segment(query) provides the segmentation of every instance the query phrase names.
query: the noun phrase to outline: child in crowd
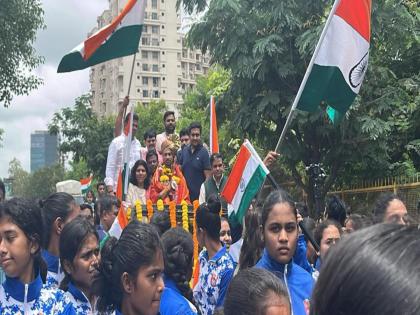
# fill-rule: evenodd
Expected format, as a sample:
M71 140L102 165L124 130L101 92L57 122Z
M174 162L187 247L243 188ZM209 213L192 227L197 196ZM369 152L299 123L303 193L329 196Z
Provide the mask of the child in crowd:
M293 258L296 248L298 236L297 213L294 202L284 190L276 190L269 194L263 206L262 213L262 225L264 244L264 250L263 255L256 265L256 267L262 268L270 271L280 278L285 284L289 291L293 314L298 315L306 315L309 308L309 301L314 283L311 275L302 268L293 262Z
M187 315L193 315L197 314L197 310L192 303L192 292L189 283L192 275L193 255L193 241L190 233L181 228L177 227L169 230L163 234L162 241L165 255L165 273L164 278L165 288L161 297L160 312L161 315L176 315L180 314Z
M291 315L291 308L287 289L283 283L279 281L277 277L270 272L263 269L255 268L251 268L242 270L234 277L228 289L223 311L224 315L268 315L272 314L279 315Z
M199 266L200 270L198 282L194 288L194 299L203 315L212 315L215 309L222 306L229 282L233 276L235 265L234 261L220 241L220 235L221 221L220 217L221 203L215 194L208 199L208 203L204 203L199 206L196 212L197 240L200 246L206 248L199 254Z
M64 192L52 193L46 200L40 202L42 209L43 224L46 235L44 243L44 248L42 252L42 257L46 262L48 267L47 284L54 287L58 287L64 276L60 263L59 242L61 233L65 225L79 215L80 211L80 206L76 204L75 200L71 195Z
M129 315L133 314L152 315L157 315L159 311L160 300L164 285L163 278L164 266L163 251L161 242L158 234L154 228L149 224L141 223L137 221L132 221L124 229L119 240L113 237L109 238L101 252L101 261L99 265L99 272L93 283L93 291L98 297L97 308L100 313L109 312L115 312L116 315Z
M403 314L408 315L420 314L420 295L419 291L420 275L420 232L417 226L406 226L394 224L379 224L355 232L344 238L335 246L331 249L323 266L313 293L311 305L310 314L323 315L337 314L344 315L380 315L384 314L395 315Z
M65 276L60 285L60 289L66 291L66 295L72 303L78 315L86 315L95 314L96 298L91 289L93 280L99 261L99 239L96 231L93 225L83 217L79 216L71 222L66 225L63 230L60 239L60 260Z
M0 264L6 275L6 279L0 288L0 314L5 315L23 314L27 315L44 314L64 315L69 314L75 314L72 305L61 290L46 286L47 267L41 256L41 241L44 233L40 209L35 203L21 198L15 198L0 204Z

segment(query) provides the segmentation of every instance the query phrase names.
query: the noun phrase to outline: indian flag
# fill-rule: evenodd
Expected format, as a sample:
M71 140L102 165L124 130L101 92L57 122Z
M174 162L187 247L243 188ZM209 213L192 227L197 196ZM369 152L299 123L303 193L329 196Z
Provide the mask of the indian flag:
M215 104L214 96L211 96L210 101L210 146L211 154L215 153L219 153L218 133L217 124Z
M91 174L88 178L84 178L80 179L81 189L82 194L86 194L87 192L91 187L92 179L93 179L93 175Z
M244 217L253 199L260 189L266 177L269 173L269 171L249 141L246 139L241 147L231 172L228 178L224 189L221 194L228 203L228 210L229 220L234 224L241 224L243 216Z
M297 108L301 110L312 112L317 110L322 103L329 106L329 116L333 109L342 114L346 112L359 92L364 77L367 69L369 53L371 28L370 30L371 0L335 0L339 2L333 15L331 21L327 26L325 36L321 43L312 68L298 104Z
M84 69L105 61L133 54L137 52L141 35L144 18L145 7L146 3L145 0L128 0L123 9L118 16L114 18L110 24L102 28L76 47L73 50L63 57L59 65L57 72L67 72Z

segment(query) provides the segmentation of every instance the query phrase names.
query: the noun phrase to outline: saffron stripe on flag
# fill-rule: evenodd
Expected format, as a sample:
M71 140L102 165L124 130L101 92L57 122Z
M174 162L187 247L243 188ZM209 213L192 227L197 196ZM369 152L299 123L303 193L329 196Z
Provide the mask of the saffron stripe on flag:
M371 4L371 0L361 0L357 1L351 0L341 0L341 1L336 11L335 15L340 17L343 19L364 38L369 42L370 42L371 31L370 20Z
M223 196L228 203L231 203L238 188L241 180L243 171L251 155L248 150L241 147L240 151L232 169L232 171L228 178L228 179L225 185L225 189L223 191Z

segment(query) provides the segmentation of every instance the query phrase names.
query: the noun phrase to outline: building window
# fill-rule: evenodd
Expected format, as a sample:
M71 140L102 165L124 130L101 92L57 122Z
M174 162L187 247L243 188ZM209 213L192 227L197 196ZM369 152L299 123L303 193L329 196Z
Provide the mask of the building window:
M162 68L165 68L165 64L162 64Z
M142 77L142 81L143 85L148 85L148 77Z
M162 12L161 15L164 16L164 12Z
M141 63L137 62L137 66L140 66L140 64Z
M148 51L142 51L141 54L142 52L142 57L143 59L147 59L148 57Z
M152 12L151 15L151 19L154 20L158 20L158 14L156 12Z
M157 51L153 51L152 54L152 59L157 60L159 59L159 52Z
M159 32L159 26L153 25L152 26L152 34L158 34Z
M142 33L147 33L148 31L148 26L147 25L143 25Z
M143 97L147 97L145 98L149 97L149 95L148 90L143 90Z
M162 25L162 29L165 29L165 27L166 26Z
M150 37L142 37L142 45L148 45L146 46L150 45Z
M157 9L157 0L151 0L152 7L153 9Z
M162 80L165 81L165 77L162 77Z
M159 68L157 64L153 64L152 67L152 71L154 72L158 72L159 70Z
M161 38L161 41L164 42L166 40L163 38Z
M149 71L149 69L148 64L142 64L142 70L145 71Z
M155 77L153 77L153 87L158 87L159 85L159 78Z
M153 96L151 97L155 98L159 98L159 91L155 90L153 92Z
M181 53L177 53L177 60L180 60L181 58Z
M162 90L162 93L165 94L165 90Z
M137 92L140 93L140 89L137 89Z
M162 55L165 55L165 51L162 51Z
M158 38L152 38L152 46L159 46L159 42Z

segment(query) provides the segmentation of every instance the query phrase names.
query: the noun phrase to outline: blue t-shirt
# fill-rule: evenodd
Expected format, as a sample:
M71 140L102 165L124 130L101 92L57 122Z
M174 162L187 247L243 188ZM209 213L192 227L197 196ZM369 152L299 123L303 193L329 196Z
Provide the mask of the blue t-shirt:
M193 153L191 149L191 145L186 145L181 152L179 164L181 165L182 172L186 180L190 195L190 201L198 200L200 191L200 187L206 178L204 172L206 170L211 170L210 157L208 152L206 148L200 143L195 149Z
M161 296L160 305L160 315L196 315L197 311L194 305L185 298L181 293L173 280L165 276L164 280L165 288Z
M229 284L233 276L236 265L224 246L209 260L207 250L202 251L199 256L199 262L200 272L198 281L193 291L194 299L201 312L202 315L212 315L215 309L223 305L225 295Z

